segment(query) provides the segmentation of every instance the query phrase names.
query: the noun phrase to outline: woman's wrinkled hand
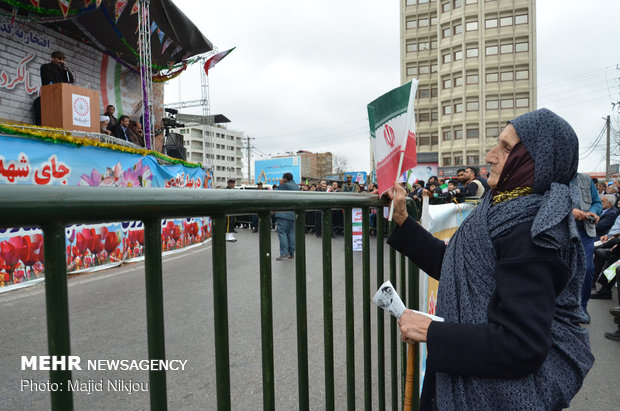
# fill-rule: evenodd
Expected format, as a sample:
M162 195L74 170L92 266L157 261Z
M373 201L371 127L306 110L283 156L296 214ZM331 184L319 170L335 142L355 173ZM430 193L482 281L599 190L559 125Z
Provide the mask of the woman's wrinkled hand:
M397 182L394 185L393 189L388 190L385 194L390 200L390 201L394 203L393 220L399 227L404 223L408 216L406 205L406 201L407 193L405 189Z
M432 319L426 316L414 312L410 310L405 310L405 311L398 321L400 329L402 341L409 344L412 344L416 342L427 342L427 332Z

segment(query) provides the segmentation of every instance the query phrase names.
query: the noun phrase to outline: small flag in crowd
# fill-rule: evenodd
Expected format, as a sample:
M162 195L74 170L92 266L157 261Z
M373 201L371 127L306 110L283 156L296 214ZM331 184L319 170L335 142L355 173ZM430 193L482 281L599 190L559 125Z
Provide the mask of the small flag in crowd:
M447 193L448 191L448 183L445 183L439 186L439 187L442 191L442 193Z
M367 105L369 120L370 130L374 156L377 182L380 194L384 193L391 188L401 173L415 167L417 163L415 126L414 100L417 89L418 81L414 78L412 81L387 93Z
M119 19L122 14L128 3L128 0L116 0L115 7L115 22L119 23L118 22Z
M226 51L221 52L209 58L206 62L204 66L204 68L206 75L208 75L208 71L213 67L220 61L236 48L237 47L234 47Z
M130 15L136 14L139 10L139 0L136 0L130 12Z

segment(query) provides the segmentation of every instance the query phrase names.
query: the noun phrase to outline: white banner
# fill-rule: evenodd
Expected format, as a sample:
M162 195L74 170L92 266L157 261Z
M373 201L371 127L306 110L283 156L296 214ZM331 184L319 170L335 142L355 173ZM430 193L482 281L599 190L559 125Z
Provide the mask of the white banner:
M91 127L91 110L90 99L88 96L84 96L76 94L72 94L72 117L73 125L84 127Z

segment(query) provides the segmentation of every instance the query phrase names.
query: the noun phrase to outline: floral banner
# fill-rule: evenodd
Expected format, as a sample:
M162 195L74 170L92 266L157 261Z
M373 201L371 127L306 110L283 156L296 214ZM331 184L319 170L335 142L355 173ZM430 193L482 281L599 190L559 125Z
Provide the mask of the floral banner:
M0 185L51 185L100 186L131 187L178 187L195 189L206 188L210 182L210 178L202 168L191 168L180 165L160 165L154 157L128 153L88 146L78 146L60 143L54 144L39 140L10 136L0 135ZM66 244L67 272L92 271L142 259L144 250L144 229L141 221L130 221L89 225L74 225L66 227ZM43 247L43 232L37 228L18 228L0 229L0 292L22 286L27 283L43 278L44 270ZM211 237L211 221L209 217L162 220L162 251L172 251L203 242Z

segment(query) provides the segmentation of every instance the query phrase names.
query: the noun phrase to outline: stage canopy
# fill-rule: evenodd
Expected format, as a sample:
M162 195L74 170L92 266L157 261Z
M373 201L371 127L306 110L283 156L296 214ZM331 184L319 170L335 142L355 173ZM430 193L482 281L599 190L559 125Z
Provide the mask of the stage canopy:
M80 0L67 1L59 0L1 0L0 5L1 13L9 18L16 14L16 20L36 22L93 47L118 59L135 68L138 64L138 25L137 0L102 0L97 8L97 0L84 1ZM154 72L165 68L196 55L213 50L213 45L183 13L169 0L150 0L151 40L151 53ZM62 4L70 3L69 8L64 10L65 18L63 15Z

